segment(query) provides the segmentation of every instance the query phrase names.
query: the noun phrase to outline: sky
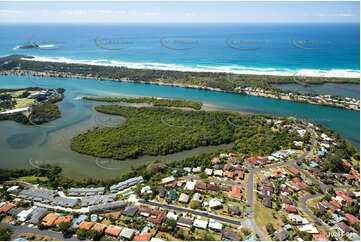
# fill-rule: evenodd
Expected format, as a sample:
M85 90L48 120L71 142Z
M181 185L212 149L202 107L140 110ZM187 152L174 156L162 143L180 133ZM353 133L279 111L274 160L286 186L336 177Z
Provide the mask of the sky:
M355 22L359 23L360 17L360 2L274 2L270 1L264 2L189 2L148 2L140 2L136 1L128 2L123 1L119 2L59 2L54 1L48 2L14 2L0 1L0 23L212 23L216 22L221 23L237 23L241 22L256 23L286 23L295 22L299 23L310 22L318 22L322 23L333 22L345 23L346 22Z

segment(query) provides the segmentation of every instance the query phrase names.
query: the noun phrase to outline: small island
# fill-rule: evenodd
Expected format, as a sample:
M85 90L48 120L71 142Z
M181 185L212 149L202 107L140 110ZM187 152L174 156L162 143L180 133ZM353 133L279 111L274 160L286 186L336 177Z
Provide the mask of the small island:
M83 100L91 101L112 102L116 102L137 103L145 103L150 104L154 106L168 107L189 108L196 109L194 110L199 110L203 107L201 102L186 100L173 99L169 99L154 97L146 97L128 98L106 97L82 97Z
M117 105L102 105L94 107L96 111L106 114L125 117L126 121L114 127L96 128L73 138L71 147L74 151L98 157L117 159L137 158L146 155L165 155L204 146L235 143L235 147L244 153L253 154L265 154L284 147L294 146L293 141L307 142L308 136L301 137L296 130L273 130L267 121L270 117L259 115L244 114L240 116L238 113L227 111L197 111L160 107L133 107ZM105 100L103 97L96 100ZM179 102L184 100L173 100Z
M45 89L38 87L26 87L28 88L12 89L0 89L0 121L10 120L24 124L37 125L55 120L62 116L58 107L55 103L63 100L64 96L64 88L50 89Z

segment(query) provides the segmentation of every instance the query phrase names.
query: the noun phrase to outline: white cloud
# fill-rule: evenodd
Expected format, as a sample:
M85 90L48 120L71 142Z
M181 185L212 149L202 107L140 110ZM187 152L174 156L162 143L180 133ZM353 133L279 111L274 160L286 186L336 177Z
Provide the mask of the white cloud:
M60 14L74 16L79 16L86 15L87 13L87 11L81 10L65 10L60 12L62 13Z
M158 16L161 14L158 12L146 12L145 11L144 16L150 17L154 16Z
M0 15L6 15L19 14L24 13L22 11L12 10L6 10L2 9L4 10L0 10Z
M347 13L338 13L334 14L320 14L317 16L324 17L350 17L355 16L355 15Z
M100 10L96 12L99 12L97 13L112 15L110 14L121 15L125 15L127 12L123 10Z
M187 17L192 17L196 15L195 13L191 12L186 12L184 15Z

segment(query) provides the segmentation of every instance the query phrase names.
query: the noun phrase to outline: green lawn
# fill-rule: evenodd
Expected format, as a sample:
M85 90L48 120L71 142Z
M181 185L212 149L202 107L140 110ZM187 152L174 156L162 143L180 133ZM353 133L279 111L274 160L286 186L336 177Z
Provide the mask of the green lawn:
M16 102L17 102L15 106L15 108L22 108L27 107L35 103L35 99L20 98L16 98Z
M47 177L43 177L29 176L23 176L25 177L20 177L15 180L16 181L22 181L35 184L38 183L38 180L42 181L40 182L44 182L48 181L48 178Z

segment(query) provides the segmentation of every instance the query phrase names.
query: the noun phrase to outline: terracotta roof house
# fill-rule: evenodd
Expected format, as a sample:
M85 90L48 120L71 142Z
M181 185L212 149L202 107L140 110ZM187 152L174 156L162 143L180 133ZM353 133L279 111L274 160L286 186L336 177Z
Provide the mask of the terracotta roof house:
M360 176L358 172L353 169L350 170L352 171L350 171L353 176L354 176L356 180L360 180Z
M231 197L237 199L242 199L241 188L242 187L234 185L232 186Z
M352 223L359 223L360 222L358 218L357 219L354 215L347 213L346 212L345 217Z
M57 213L50 213L42 219L42 223L47 226L49 226L53 225L59 216L59 214Z
M297 211L296 207L293 206L289 204L284 204L284 209L289 212L296 213Z
M117 237L120 233L122 229L121 227L112 225L110 225L106 228L105 233L111 236Z
M328 202L335 207L339 209L342 208L342 204L340 204L337 200L333 199L330 200L332 201Z
M230 228L226 228L222 230L222 237L227 240L234 241L241 241L243 240L241 236L239 235L234 231Z
M93 222L92 222L83 221L79 224L78 229L84 229L88 230L93 226Z
M165 212L154 208L155 209L151 209L151 213L149 214L151 214L147 219L147 221L155 224L161 224L165 216Z
M247 162L252 163L250 164L257 165L258 164L257 161L256 157L251 157L247 159Z
M62 216L56 220L55 224L59 225L61 222L69 222L73 219L73 215L68 215L66 216Z
M90 229L93 230L100 232L103 232L105 230L106 226L106 225L101 223L97 223Z
M214 157L211 162L214 164L221 162L219 161L221 160L217 157Z
M313 239L316 241L329 241L325 235L323 234L312 234Z
M134 236L133 241L150 241L152 236L152 234L150 233L141 233L143 234L138 234Z
M215 191L219 191L220 190L219 186L218 186L214 184L207 184L207 186L208 190Z
M224 173L226 177L231 178L235 177L234 176L234 173L229 171L228 171Z
M350 203L354 202L354 200L345 194L340 192L336 192L338 191L335 192L338 197L339 197L343 200L347 202L352 202Z
M297 171L299 170L294 167L289 165L285 167L287 168L286 169L290 172L295 175L297 175L301 172Z
M244 179L244 172L241 170L237 170L236 169L235 174L239 179Z
M298 191L299 190L303 190L307 188L308 187L307 184L303 183L298 177L296 177L292 179L291 180L289 183L291 187Z
M343 159L343 161L342 159L343 163L345 166L350 168L351 166L351 164L347 161Z
M339 232L343 233L347 233L352 231L344 222L340 222L336 224L336 228Z
M0 213L4 212L5 213L6 213L16 205L9 203L8 203L6 204L1 207L0 208Z
M225 170L231 170L232 168L233 167L229 164L225 164L223 168Z

